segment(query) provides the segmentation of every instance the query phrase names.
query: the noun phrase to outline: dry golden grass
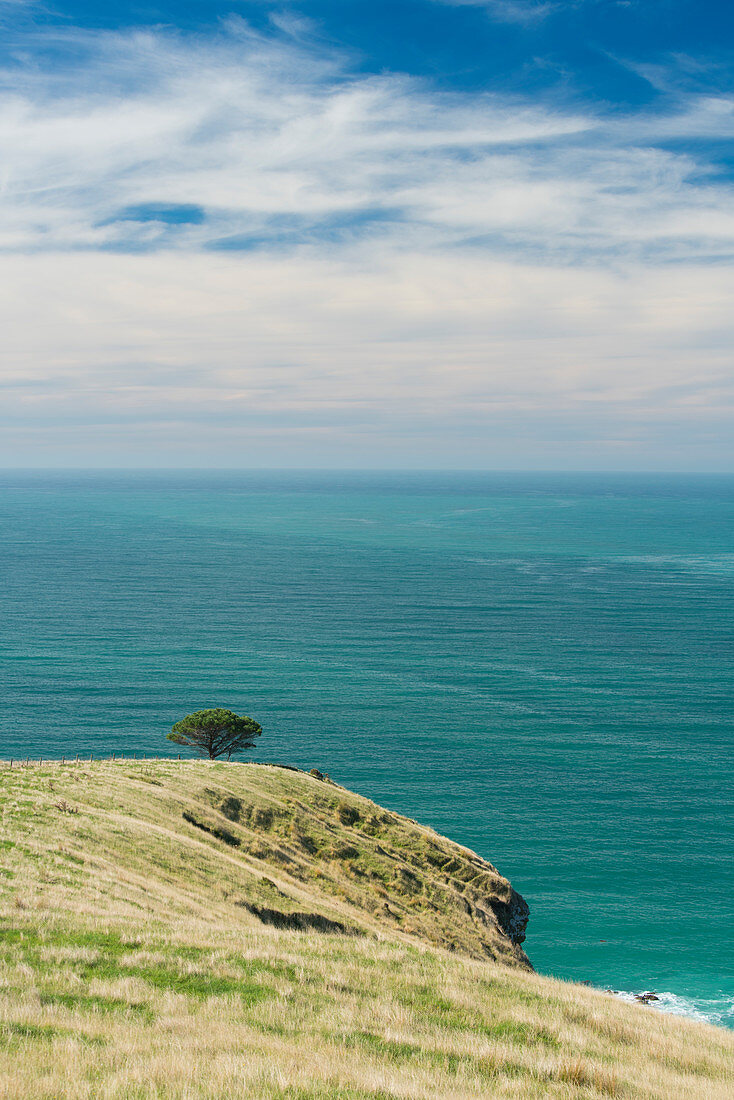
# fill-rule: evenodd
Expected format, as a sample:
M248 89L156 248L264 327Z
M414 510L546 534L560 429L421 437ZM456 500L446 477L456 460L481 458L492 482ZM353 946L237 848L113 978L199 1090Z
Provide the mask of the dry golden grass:
M524 968L521 955L501 943L501 933L453 904L452 894L466 890L474 907L484 890L504 890L502 878L442 838L350 794L290 771L246 765L122 761L73 767L0 768L0 1098L91 1100L200 1100L204 1098L318 1100L574 1097L722 1100L734 1095L734 1038L729 1033L626 1004L593 990L540 977ZM354 934L288 930L262 923L252 910L267 908L286 913L308 912L339 923ZM457 861L440 869L420 861L426 843ZM241 803L221 814L222 792ZM465 925L447 931L461 909ZM420 883L406 881L399 868L408 868ZM357 856L338 854L339 845L356 849ZM203 829L228 830L229 840ZM458 951L440 946L458 938Z

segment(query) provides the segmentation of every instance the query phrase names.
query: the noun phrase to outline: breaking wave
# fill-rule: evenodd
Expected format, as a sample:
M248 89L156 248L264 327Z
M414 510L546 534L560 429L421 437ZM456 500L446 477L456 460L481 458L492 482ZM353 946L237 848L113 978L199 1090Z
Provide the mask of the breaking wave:
M690 998L668 992L656 992L657 1000L647 1002L650 1008L703 1022L734 1029L734 999L730 996L723 996L716 998ZM639 1004L638 997L649 991L644 990L634 991L614 991L613 995L629 1003Z

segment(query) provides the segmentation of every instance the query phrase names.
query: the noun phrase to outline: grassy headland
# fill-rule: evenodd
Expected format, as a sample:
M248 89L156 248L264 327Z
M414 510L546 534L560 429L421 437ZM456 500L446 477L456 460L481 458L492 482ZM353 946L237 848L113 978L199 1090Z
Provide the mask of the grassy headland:
M722 1031L619 1002L602 993L535 975L519 945L525 915L522 901L492 865L435 833L353 794L300 772L266 766L163 761L0 768L0 1098L143 1100L380 1098L605 1097L724 1099L734 1089L734 1037Z

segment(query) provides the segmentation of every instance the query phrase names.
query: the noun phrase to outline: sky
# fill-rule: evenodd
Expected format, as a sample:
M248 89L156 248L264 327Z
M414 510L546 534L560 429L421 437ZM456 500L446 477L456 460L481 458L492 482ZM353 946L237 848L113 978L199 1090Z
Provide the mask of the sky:
M734 471L734 5L723 0L265 0L130 2L112 0L0 0L0 465L8 467L251 467Z

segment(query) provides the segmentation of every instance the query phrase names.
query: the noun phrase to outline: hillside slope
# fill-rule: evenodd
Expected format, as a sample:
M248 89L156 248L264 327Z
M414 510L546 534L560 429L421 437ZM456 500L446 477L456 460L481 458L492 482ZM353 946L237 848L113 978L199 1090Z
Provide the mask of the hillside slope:
M456 844L359 796L301 772L259 765L161 761L0 768L0 1097L126 1100L220 1098L315 1098L608 1096L717 1098L732 1095L734 1040L728 1033L616 1002L603 994L535 976L520 946L528 913L523 900L490 864Z

